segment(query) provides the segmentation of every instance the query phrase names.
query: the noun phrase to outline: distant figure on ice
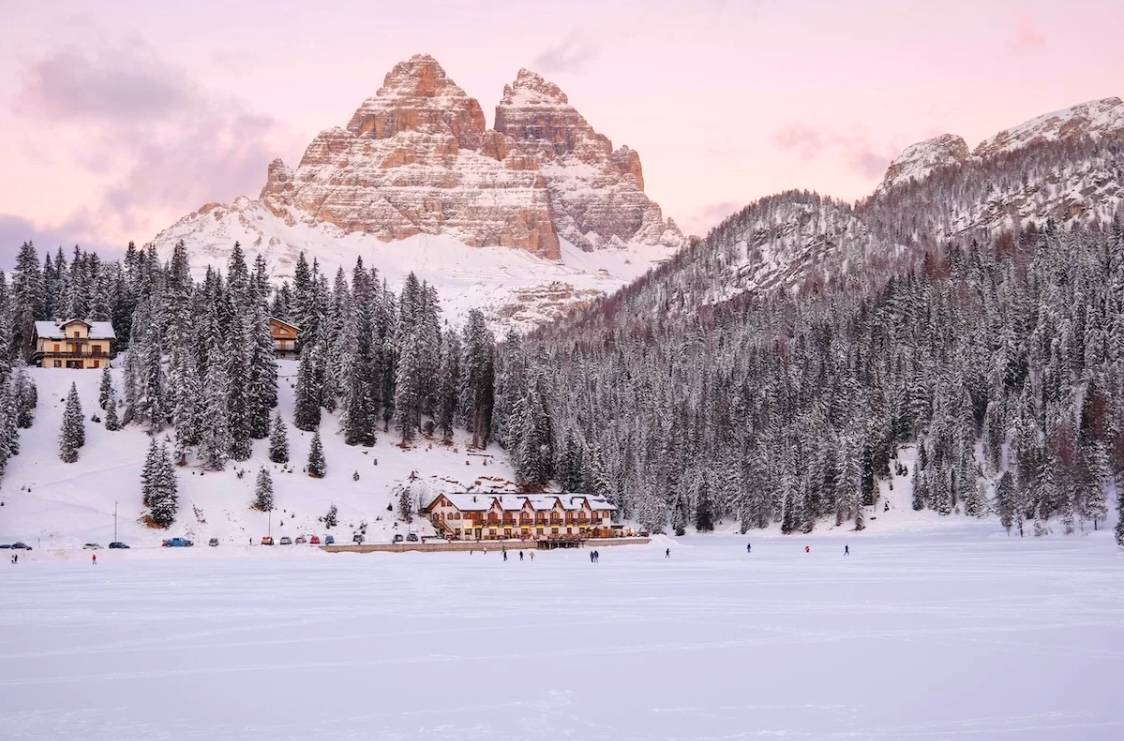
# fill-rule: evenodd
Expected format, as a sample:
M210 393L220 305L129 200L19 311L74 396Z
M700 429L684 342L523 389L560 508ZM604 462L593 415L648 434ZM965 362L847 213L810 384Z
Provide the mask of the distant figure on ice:
M806 545L804 549L805 551L805 553L810 553L810 545Z
M849 545L845 545L844 551L844 555L847 556L849 555Z
M591 563L591 565L594 561L594 553L592 550L589 554L589 559Z
M747 543L746 547L747 553L747 554L751 553L751 543Z
M502 552L503 561L505 562L508 560L508 556L505 548Z
M519 552L519 557L522 562L524 559L524 553L521 549Z
M97 564L97 560L96 553L95 553L93 554L92 555L92 565L96 566Z
M594 550L592 556L593 554L593 560L595 564L599 562L599 552L598 550Z
M665 551L665 559L669 559L670 557L670 548L667 548Z
M530 560L533 561L534 559L534 554L533 550L530 554Z

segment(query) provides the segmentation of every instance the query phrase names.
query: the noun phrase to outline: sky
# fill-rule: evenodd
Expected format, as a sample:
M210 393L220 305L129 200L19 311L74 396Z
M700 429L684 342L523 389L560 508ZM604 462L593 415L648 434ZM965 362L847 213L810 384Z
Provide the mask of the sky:
M807 188L852 201L874 189L889 161L907 145L946 132L961 134L972 147L986 136L1039 114L1088 100L1124 94L1124 1L801 1L522 0L313 2L204 0L181 4L142 1L68 2L0 1L0 260L4 264L25 239L45 249L78 244L106 251L120 250L130 239L140 243L204 203L258 195L270 160L278 156L294 166L317 131L345 122L395 63L422 51L436 56L451 78L480 102L491 126L495 104L520 67L534 69L563 88L572 103L599 132L640 152L648 194L688 232L700 235L728 214L759 197L790 188Z

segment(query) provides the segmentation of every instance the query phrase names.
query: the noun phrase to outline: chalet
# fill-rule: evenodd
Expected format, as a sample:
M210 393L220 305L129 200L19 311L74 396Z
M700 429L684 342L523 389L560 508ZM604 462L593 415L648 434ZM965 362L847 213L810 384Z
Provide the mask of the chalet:
M297 341L299 336L299 329L296 325L271 316L270 321L270 331L276 356L282 358L292 358L298 355Z
M93 369L105 367L110 361L115 334L111 322L71 319L62 322L35 321L35 348L31 360L44 368L60 368Z
M617 508L604 498L590 495L566 493L522 494L501 494L464 492L439 494L422 509L437 531L454 540L490 540L521 539L525 540L576 539L615 537L621 534L620 527L613 524L612 517Z

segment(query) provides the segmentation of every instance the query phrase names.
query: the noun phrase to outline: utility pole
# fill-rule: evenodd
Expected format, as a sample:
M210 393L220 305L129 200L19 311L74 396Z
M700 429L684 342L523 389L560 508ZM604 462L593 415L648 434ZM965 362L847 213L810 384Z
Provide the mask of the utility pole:
M271 538L271 525L272 511L272 507L268 512L268 524L267 535Z
M115 499L114 510L114 542L118 541L117 513L118 503Z

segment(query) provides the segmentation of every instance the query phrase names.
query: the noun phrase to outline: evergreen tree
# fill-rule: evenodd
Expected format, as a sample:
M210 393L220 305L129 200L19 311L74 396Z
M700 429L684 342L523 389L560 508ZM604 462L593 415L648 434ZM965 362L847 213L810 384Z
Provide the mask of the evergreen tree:
M118 431L121 427L117 412L117 406L116 397L113 386L111 384L107 394L104 421L104 426L107 431Z
M310 477L319 479L324 477L326 473L326 462L318 428L314 433L307 462L307 472Z
M255 498L252 507L253 509L264 512L270 511L274 508L273 489L273 485L270 472L264 467L259 470L256 481L255 488Z
M99 390L99 406L102 410L107 409L109 399L113 391L113 383L110 368L107 364L102 373Z
M77 461L79 449L84 446L85 440L84 419L76 385L72 383L65 405L60 436L60 458L63 462L72 463Z
M227 429L226 400L226 378L225 369L221 363L210 363L204 382L202 410L204 423L200 431L198 454L203 467L210 470L222 470L226 462L230 445Z
M274 418L269 440L269 458L272 462L281 464L288 463L289 459L289 452L286 428L284 422L278 412Z
M173 524L178 507L178 485L173 465L170 459L166 445L161 444L158 449L152 474L152 489L148 498L150 511L149 517L153 524L161 528L168 528Z
M298 374L295 392L294 426L303 431L311 431L318 428L320 421L320 390L316 380L315 371L320 350L318 345L311 345L302 352L298 369Z

